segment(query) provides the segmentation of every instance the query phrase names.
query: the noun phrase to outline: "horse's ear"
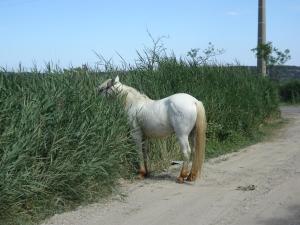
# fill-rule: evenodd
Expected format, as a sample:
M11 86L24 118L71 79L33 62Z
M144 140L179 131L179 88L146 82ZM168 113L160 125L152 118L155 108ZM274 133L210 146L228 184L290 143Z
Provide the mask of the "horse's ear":
M116 83L121 82L119 80L119 76L117 75L118 76L114 79L114 83Z
M107 88L109 88L113 86L114 85L114 81L115 80L111 79L107 82Z

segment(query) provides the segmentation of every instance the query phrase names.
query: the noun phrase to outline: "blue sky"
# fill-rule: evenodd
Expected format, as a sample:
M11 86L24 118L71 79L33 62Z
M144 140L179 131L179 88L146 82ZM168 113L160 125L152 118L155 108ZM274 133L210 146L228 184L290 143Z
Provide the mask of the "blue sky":
M255 65L256 60L250 49L256 46L257 38L257 0L150 0L97 0L0 0L0 66L8 68L16 67L20 61L27 68L31 68L34 62L40 66L51 60L62 67L77 66L86 63L93 66L98 60L93 50L108 58L113 57L116 64L120 61L116 53L120 53L128 62L132 62L136 55L136 50L142 49L144 45L150 46L151 42L147 33L147 29L154 37L169 36L164 42L169 51L173 50L177 56L184 56L192 48L204 49L208 46L208 42L212 42L216 48L221 48L225 50L224 54L218 57L219 62L232 63L236 60L245 65ZM292 58L287 64L300 66L300 0L267 0L267 40L272 41L275 46L282 50L286 48L290 49Z

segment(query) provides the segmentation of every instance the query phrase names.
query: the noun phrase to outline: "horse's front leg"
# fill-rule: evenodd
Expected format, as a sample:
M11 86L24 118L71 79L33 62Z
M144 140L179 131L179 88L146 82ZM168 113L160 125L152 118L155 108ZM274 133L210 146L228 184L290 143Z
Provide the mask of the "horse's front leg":
M142 178L146 177L148 174L147 156L146 145L144 141L144 136L141 130L142 129L137 128L132 131L132 136L135 142L138 149L139 157L140 161L139 166L139 177Z

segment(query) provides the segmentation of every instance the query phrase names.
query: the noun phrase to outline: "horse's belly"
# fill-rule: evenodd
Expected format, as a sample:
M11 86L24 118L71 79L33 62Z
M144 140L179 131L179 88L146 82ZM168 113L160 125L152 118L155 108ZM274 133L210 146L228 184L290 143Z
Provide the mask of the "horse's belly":
M157 129L157 127L155 128L149 128L151 129L145 128L143 130L144 134L149 138L163 138L168 136L174 132L170 129L167 129L163 128Z
M144 133L147 137L156 138L162 138L167 136L174 132L173 131L173 130L169 123L166 121L157 119L155 120L144 121L142 128L142 129Z

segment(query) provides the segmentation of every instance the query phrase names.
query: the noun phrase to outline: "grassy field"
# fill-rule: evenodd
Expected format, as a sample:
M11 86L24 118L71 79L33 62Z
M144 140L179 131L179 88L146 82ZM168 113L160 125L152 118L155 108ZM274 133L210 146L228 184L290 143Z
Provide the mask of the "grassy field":
M119 177L129 178L135 175L137 159L136 149L129 135L129 127L120 99L116 98L105 99L97 95L95 87L108 76L89 71L82 73L72 72L41 74L36 73L30 74L0 72L0 212L0 224L31 224L54 213L71 209L80 204L94 201L113 192L117 187ZM221 66L189 66L182 62L174 59L162 62L158 70L133 70L119 73L122 82L132 86L154 99L162 98L177 92L189 93L203 102L206 108L208 123L206 157L213 157L233 150L254 141L259 135L259 127L266 119L278 115L278 90L269 79L254 75L251 71L241 67ZM170 138L164 141L150 141L151 170L158 171L168 166L171 160L181 159L175 138Z

